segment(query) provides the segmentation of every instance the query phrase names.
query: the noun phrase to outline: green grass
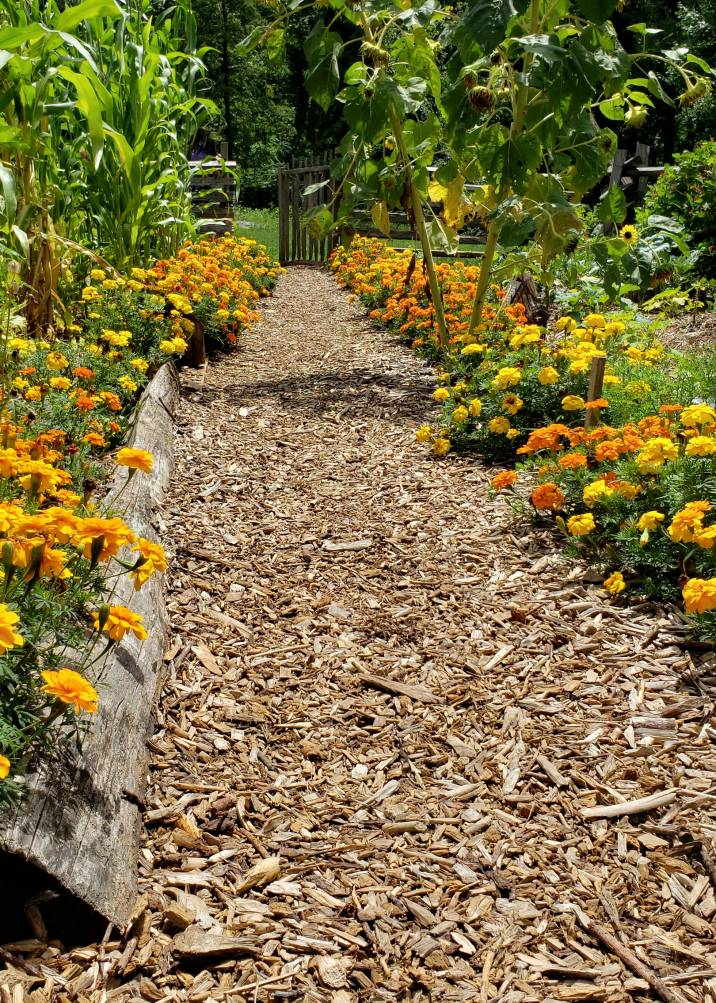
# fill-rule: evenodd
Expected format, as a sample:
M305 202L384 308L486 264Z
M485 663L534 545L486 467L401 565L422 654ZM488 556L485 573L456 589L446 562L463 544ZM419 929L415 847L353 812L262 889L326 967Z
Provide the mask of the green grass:
M235 218L237 222L244 222L251 223L251 226L237 226L237 233L241 236L245 236L251 238L266 246L269 252L277 260L279 252L278 233L278 208L256 209L240 206L235 209Z

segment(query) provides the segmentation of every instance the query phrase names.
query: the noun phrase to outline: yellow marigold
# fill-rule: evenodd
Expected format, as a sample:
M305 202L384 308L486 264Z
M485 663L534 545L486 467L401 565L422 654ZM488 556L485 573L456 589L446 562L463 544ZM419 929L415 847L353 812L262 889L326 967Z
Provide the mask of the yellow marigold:
M134 612L123 606L111 606L100 611L93 612L93 620L95 629L105 631L113 641L120 641L128 631L141 641L145 640L148 635L143 623L143 619L141 615Z
M521 371L515 367L503 367L498 372L492 381L492 385L498 389L503 390L510 386L519 384L521 377Z
M682 591L686 613L703 613L716 610L716 577L708 579L693 578L687 581Z
M712 407L703 403L689 405L680 413L680 420L683 425L689 427L701 426L716 422L716 410Z
M416 431L415 436L417 443L425 443L430 441L432 434L431 426L427 425L421 425Z
M0 604L0 655L4 654L10 649L23 646L24 642L22 637L14 628L19 622L20 618L18 614L10 610L8 606L4 604Z
M438 387L433 393L433 399L438 402L444 402L450 398L450 392L447 388L443 387Z
M614 572L603 582L603 586L610 594L615 595L620 593L626 589L626 583L621 572Z
M480 417L482 410L482 402L478 399L471 399L468 405L469 414L473 417Z
M84 551L84 555L88 560L101 561L117 554L120 549L126 545L136 541L136 535L119 517L78 519L74 518L74 529L69 531L73 531L73 539Z
M702 528L696 527L694 531L694 542L703 549L712 549L716 544L716 523Z
M73 706L76 714L82 710L93 714L97 709L98 696L94 687L79 673L69 668L63 668L55 671L43 671L41 675L45 682L42 691L69 706Z
M511 415L515 415L524 405L524 401L516 394L508 394L503 398L502 405L502 409Z
M485 352L485 345L476 343L472 343L464 346L461 350L460 355L467 357Z
M506 417L500 416L492 419L488 422L488 428L492 433L505 435L510 431L511 427L510 421Z
M637 526L640 531L648 530L651 531L655 530L665 519L665 514L652 510L642 514L638 521Z
M452 416L453 420L457 423L460 424L466 421L469 416L468 409L462 405L460 405L453 411Z
M614 495L614 490L608 486L604 479L599 479L586 486L583 490L583 502L590 508L597 503L606 499Z
M50 352L47 356L45 361L48 368L52 370L61 370L66 368L70 365L68 359L59 352Z
M609 335L620 335L624 333L626 329L624 322L615 321L607 323L605 327L605 332Z
M689 439L685 449L685 454L690 457L708 457L716 454L716 437L697 435Z
M558 319L555 324L555 330L571 332L577 328L577 323L572 317L564 316Z
M587 329L602 329L606 327L606 318L601 314L588 314L584 320L584 324Z
M574 536L583 536L587 535L595 530L596 526L594 518L591 513L584 513L570 517L567 522L567 528L569 533Z
M4 755L0 754L0 780L6 779L10 772L11 768L11 763L9 759Z
M121 387L130 394L135 392L138 388L138 384L127 375L124 375L119 378L118 382Z
M559 372L554 367L548 366L544 366L537 374L537 378L540 384L544 386L552 385L558 382L559 378Z
M71 385L71 380L66 377L60 376L50 378L49 384L52 389L63 391L67 390Z
M119 450L115 458L115 464L128 467L131 470L140 470L146 473L151 473L154 461L153 455L149 452L141 449L126 447Z
M705 500L689 502L678 512L674 516L668 528L668 534L674 542L694 543L694 532L702 529L704 515L711 510L711 503Z
M436 437L433 443L433 453L437 456L444 456L449 452L451 443L447 438L441 437Z
M149 364L145 359L137 357L139 358L132 359L129 364L136 370L141 373L145 373L147 371Z
M647 441L637 455L636 460L638 468L641 473L656 473L660 469L664 462L674 460L678 457L678 449L671 439L664 437L657 437Z
M167 564L166 556L163 547L159 544L141 537L132 549L140 555L130 573L134 579L134 587L138 591L155 572L166 572Z
M585 405L584 397L581 397L577 394L567 394L567 396L562 398L562 411L580 411Z

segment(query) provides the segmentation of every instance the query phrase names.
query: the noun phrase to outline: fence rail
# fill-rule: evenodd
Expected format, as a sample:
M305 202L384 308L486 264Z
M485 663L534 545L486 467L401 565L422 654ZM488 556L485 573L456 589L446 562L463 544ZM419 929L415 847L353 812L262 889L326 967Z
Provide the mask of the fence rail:
M320 239L313 236L305 221L305 213L330 199L335 192L331 185L304 195L305 190L316 184L330 181L331 154L325 154L319 158L296 158L288 165L280 169L278 176L279 238L279 256L281 264L319 264L326 261L341 238L336 232ZM648 186L664 171L663 166L649 164L650 148L647 144L638 143L632 156L625 150L617 150L605 180L605 192L613 184L624 190L628 203L633 204L642 199ZM358 235L387 240L414 243L418 241L418 236L407 213L396 210L390 212L391 233L389 237L373 225L369 211L355 212L353 232ZM440 258L479 258L484 250L485 232L476 228L473 232L461 233L456 240L457 250L447 251L442 248L433 248L433 256ZM475 190L477 185L465 185L466 191Z

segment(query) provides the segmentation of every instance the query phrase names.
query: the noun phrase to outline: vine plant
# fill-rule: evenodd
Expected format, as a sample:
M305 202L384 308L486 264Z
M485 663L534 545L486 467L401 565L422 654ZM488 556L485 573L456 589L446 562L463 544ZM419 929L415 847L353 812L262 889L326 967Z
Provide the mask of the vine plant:
M618 3L611 0L482 0L451 6L432 0L413 5L400 0L291 0L282 17L244 42L247 49L263 40L273 56L280 54L284 20L294 12L316 7L321 14L306 43L308 93L326 110L334 99L342 103L347 129L335 168L341 203L312 209L311 224L321 233L348 225L356 210L370 206L373 223L389 236L391 210L406 208L419 236L440 342L448 340L432 247L454 245L458 231L470 220L479 219L487 235L471 316L470 335L479 328L498 253L530 244L530 258L542 275L554 257L575 242L582 224L576 210L585 194L604 177L617 143L610 122L641 126L656 101L672 102L657 73L671 66L683 82L681 104L693 103L709 92L711 71L707 64L684 49L659 51L658 31L640 23L633 25L634 51L625 50L610 19ZM620 191L609 192L600 214L604 222L618 220L624 210ZM351 45L356 47L356 59L340 72ZM611 247L616 260L624 252L618 237Z

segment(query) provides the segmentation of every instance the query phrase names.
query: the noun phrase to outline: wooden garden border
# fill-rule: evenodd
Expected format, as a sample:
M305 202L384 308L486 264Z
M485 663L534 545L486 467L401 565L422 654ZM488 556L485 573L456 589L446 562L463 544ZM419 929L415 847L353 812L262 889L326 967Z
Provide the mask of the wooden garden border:
M60 887L121 929L127 925L137 900L137 864L141 824L141 807L146 791L149 755L146 743L151 733L160 684L168 627L161 575L152 576L140 592L135 592L129 575L120 576L111 597L111 603L129 605L144 617L149 637L142 645L130 634L112 650L98 672L99 710L91 718L79 752L73 747L63 749L27 777L25 798L14 813L0 818L0 850L13 855L50 877L46 884ZM127 484L127 471L122 468L113 478L105 503L141 536L156 539L155 513L165 494L174 465L174 415L179 399L179 380L173 364L165 364L153 378L138 403L128 443L154 453L154 468L151 475L137 473Z

